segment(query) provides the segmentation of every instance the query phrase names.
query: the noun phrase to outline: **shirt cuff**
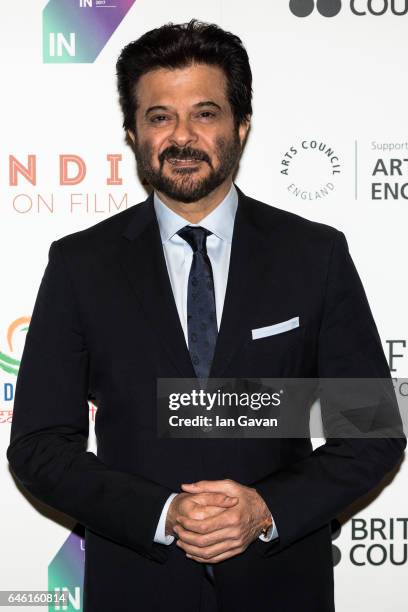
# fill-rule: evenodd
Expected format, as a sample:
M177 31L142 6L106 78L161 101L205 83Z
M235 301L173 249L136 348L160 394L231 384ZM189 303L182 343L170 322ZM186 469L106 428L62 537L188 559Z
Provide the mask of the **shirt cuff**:
M173 499L178 493L172 493L166 501L161 513L156 530L154 538L154 542L162 544L169 545L175 540L174 536L166 535L165 530L167 514L168 509Z
M259 535L259 539L265 542L268 542L279 537L275 522L273 518L271 513L272 522L273 521L266 535L262 534Z

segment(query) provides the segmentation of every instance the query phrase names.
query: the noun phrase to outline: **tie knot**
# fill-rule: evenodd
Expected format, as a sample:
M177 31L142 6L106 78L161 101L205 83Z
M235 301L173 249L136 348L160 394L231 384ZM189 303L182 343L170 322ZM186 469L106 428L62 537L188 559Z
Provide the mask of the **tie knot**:
M212 234L212 232L203 227L199 226L190 226L186 225L176 233L183 238L187 242L188 242L194 252L198 251L201 252L206 253L206 240L207 236Z

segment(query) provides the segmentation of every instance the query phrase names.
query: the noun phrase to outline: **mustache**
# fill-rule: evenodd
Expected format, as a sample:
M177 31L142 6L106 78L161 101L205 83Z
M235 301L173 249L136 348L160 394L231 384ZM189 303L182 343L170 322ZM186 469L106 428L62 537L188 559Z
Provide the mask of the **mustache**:
M159 156L159 160L161 164L167 159L173 158L174 159L178 159L193 158L211 163L208 157L204 152L188 148L180 149L173 147L167 147Z

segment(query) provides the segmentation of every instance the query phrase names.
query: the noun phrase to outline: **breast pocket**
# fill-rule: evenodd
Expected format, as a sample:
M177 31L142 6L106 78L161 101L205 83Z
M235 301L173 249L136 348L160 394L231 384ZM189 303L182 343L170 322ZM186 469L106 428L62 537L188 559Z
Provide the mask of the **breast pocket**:
M272 351L276 350L280 347L283 348L288 347L302 339L305 330L305 326L299 322L299 318L297 317L287 321L281 322L267 326L258 327L251 330L251 338L248 343L251 349L256 351L260 350Z
M246 345L247 361L252 375L266 377L291 377L300 375L300 371L304 348L305 330L305 324L300 324L299 326L276 332L266 335L262 331L258 337L256 332L252 338L254 327L251 331L251 336Z
M300 326L300 322L299 315L290 319L269 325L255 328L251 330L252 335L252 339L255 340L287 332L297 328Z

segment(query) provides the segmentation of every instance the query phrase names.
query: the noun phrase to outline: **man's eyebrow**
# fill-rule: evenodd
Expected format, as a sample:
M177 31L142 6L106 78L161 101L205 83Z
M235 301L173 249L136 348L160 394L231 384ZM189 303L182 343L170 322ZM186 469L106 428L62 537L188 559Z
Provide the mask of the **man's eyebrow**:
M210 100L206 100L208 101L201 101L193 105L193 107L198 108L200 108L205 106L209 106L219 109L217 110L222 110L221 106L215 102ZM170 110L170 107L163 105L155 105L146 109L145 114L144 112L145 118L151 111L163 110L165 111Z
M209 106L215 107L220 110L222 110L220 105L219 105L213 101L209 100L205 101L203 101L199 102L192 106L196 107Z

